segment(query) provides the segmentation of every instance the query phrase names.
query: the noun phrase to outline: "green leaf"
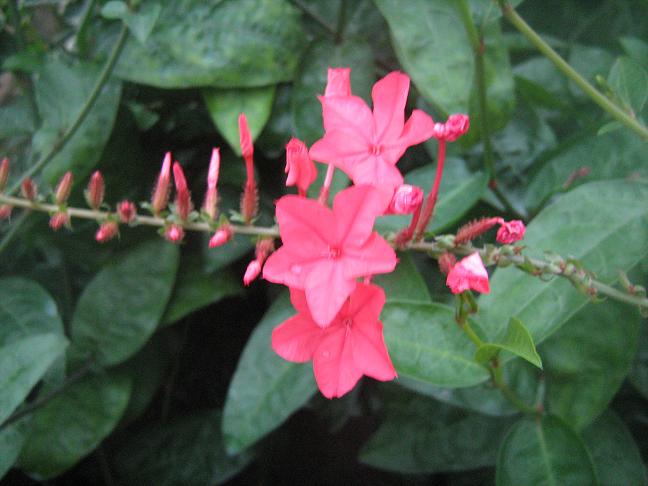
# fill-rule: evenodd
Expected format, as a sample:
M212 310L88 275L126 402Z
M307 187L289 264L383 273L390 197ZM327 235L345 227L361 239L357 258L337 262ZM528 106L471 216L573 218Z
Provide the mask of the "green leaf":
M52 54L45 62L40 70L35 87L36 100L42 120L42 126L34 136L34 150L42 156L48 152L61 134L71 126L89 97L100 73L100 66L77 61L73 62ZM121 83L109 79L81 125L72 137L46 167L43 172L43 179L54 186L62 174L69 170L73 172L76 180L82 180L89 173L101 157L102 150L109 138L116 116L121 93Z
M204 238L203 254L206 261L205 270L209 272L213 272L221 269L240 258L244 255L251 251L255 246L249 236L245 235L239 235L235 234L231 241L223 246L211 249L207 243L210 235Z
M288 294L284 293L272 305L252 334L242 354L229 387L223 414L223 432L228 453L237 453L250 446L280 425L295 411L302 407L317 390L310 364L299 364L286 361L275 354L271 347L271 336L273 328L296 313L289 301Z
M483 364L488 362L498 355L501 350L508 351L524 359L542 369L542 361L536 350L533 340L529 332L524 325L519 319L512 317L509 321L507 332L502 342L498 343L486 343L480 346L477 350L475 356L476 361Z
M489 375L486 368L476 363L473 359L472 346L468 338L460 329L454 320L454 310L447 306L431 303L386 303L380 318L384 325L384 337L393 363L399 375L435 385L447 387L461 387L474 385L487 379Z
M158 3L152 3L148 2L141 6L136 13L128 12L128 14L123 17L123 20L131 32L140 43L144 44L150 35L157 22L162 9Z
M546 386L546 400L549 410L554 414L559 416L579 431L606 409L620 387L629 371L636 352L640 323L640 317L636 309L625 304L609 300L602 304L592 304L585 307L575 315L557 332L541 346L541 352L545 366Z
M47 292L34 282L19 278L7 278L0 281L0 424L19 406L57 358L63 355L67 345L67 340L63 333L63 326L54 302Z
M591 459L580 437L563 422L553 416L544 416L540 418L525 417L515 424L505 438L499 449L496 472L496 486L528 484L539 485L597 485L598 483Z
M464 26L454 4L445 0L413 0L406 2L395 0L375 0L376 4L388 22L392 36L394 49L404 69L410 76L423 97L446 115L455 112L468 112L470 92L474 73L474 59Z
M642 326L638 341L638 350L628 377L629 381L644 398L648 400L648 331L645 326Z
M207 2L200 0L183 0L175 2L163 2L162 10L151 34L144 45L134 39L128 42L119 60L116 71L122 78L139 83L166 88L184 88L198 86L226 88L259 87L291 80L304 44L304 34L301 29L298 11L286 0L250 0ZM141 8L145 8L156 1L143 0Z
M428 290L423 278L415 266L409 253L405 252L398 253L399 262L395 270L388 274L377 275L372 282L382 287L386 295L387 302L398 302L431 303L431 298Z
M239 114L245 113L253 141L259 135L269 118L272 109L275 90L275 85L262 87L242 89L203 89L202 94L212 119L218 130L227 141L234 152L239 156L241 155L238 121Z
M619 41L627 55L644 66L644 68L648 68L648 43L641 39L634 37L621 37Z
M108 19L122 19L126 17L129 12L128 5L122 1L112 0L104 5L101 9L101 16Z
M640 452L630 432L620 418L612 410L608 410L582 432L583 439L591 455L601 486L648 485L648 480Z
M446 160L443 177L440 187L439 196L432 222L428 229L437 233L446 229L456 222L477 203L487 189L488 177L483 171L471 173L462 159L450 157ZM419 186L425 191L429 191L433 184L436 168L436 164L429 164L409 172L405 175L405 183ZM396 232L409 225L411 216L384 216L377 219L376 226L377 231L384 232L392 231Z
M80 351L94 355L98 363L105 365L115 365L127 359L138 351L146 342L156 329L165 309L172 290L178 264L178 247L159 239L155 239L141 244L125 253L103 268L86 287L80 297L72 319L71 332L73 343Z
M347 39L342 43L338 44L333 42L330 38L321 38L312 43L304 55L303 60L296 75L292 98L292 113L296 136L309 145L323 136L322 117L322 107L316 95L323 94L327 79L327 67L351 67L352 94L368 99L372 85L375 79L372 49L367 42L357 39Z
M648 186L638 182L616 180L586 184L564 195L553 204L544 209L527 227L524 243L528 248L524 252L530 256L542 256L541 250L549 249L561 255L568 255L581 261L586 268L596 273L598 280L612 284L618 277L618 270L626 271L644 258L648 250ZM533 276L527 275L514 268L497 269L490 281L491 294L480 297L480 323L488 340L492 341L505 332L503 325L513 314L525 323L537 345L558 329L587 303L587 298L571 286L567 279L555 277L548 282Z
M648 97L648 74L642 66L631 58L622 56L617 59L611 69L608 78L608 82L614 91L614 93L625 107L629 108L635 113L639 113L643 107Z
M198 486L222 484L240 472L252 460L252 455L246 452L233 456L227 455L220 430L221 416L220 409L190 413L171 423L154 423L149 425L133 437L120 444L116 460L116 466L121 478L128 484L154 484L160 486L182 485L187 486Z
M18 458L29 433L29 418L25 418L6 427L0 430L0 479L11 469Z
M51 400L33 415L31 433L20 455L19 466L35 479L44 480L57 476L71 467L91 452L107 437L117 424L128 403L131 389L131 381L123 374L106 374L87 378L72 385L64 392Z

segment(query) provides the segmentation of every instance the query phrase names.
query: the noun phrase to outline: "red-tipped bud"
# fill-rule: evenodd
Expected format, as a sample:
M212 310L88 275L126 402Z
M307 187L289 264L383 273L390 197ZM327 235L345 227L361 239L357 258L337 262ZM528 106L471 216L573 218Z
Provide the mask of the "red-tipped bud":
M151 207L153 214L157 216L160 212L166 208L168 202L170 186L171 157L171 153L167 152L165 155L160 173L158 177L151 201Z
M245 114L241 113L238 118L240 143L241 151L243 158L247 161L253 159L253 146L252 137L249 129L247 120Z
M286 186L297 186L300 194L305 196L309 187L315 180L317 176L317 171L315 166L309 155L308 149L304 143L298 139L292 138L286 146L286 164L285 171L288 175L286 181Z
M69 221L69 216L67 212L57 212L51 216L49 223L50 228L55 231L59 230L59 229L65 225L68 225Z
M95 235L95 240L100 243L104 243L109 241L113 239L118 233L118 224L114 221L104 221L100 226Z
M245 286L249 286L259 275L262 269L262 265L259 261L255 259L249 263L246 270L244 275L243 280Z
M10 167L8 158L5 157L0 164L0 192L2 192L6 186L8 180Z
M467 132L470 126L470 121L468 115L462 114L451 114L445 124L445 137L447 141L452 142L456 141L456 140Z
M508 222L502 221L497 233L496 238L497 242L504 244L512 244L524 238L526 228L523 222L519 220L513 220Z
M167 226L164 233L164 237L170 242L178 244L182 242L184 238L185 234L183 227L176 224L172 224Z
M245 223L250 224L257 214L258 210L258 195L256 186L252 179L252 184L246 184L241 199L240 209Z
M215 233L212 237L209 242L209 248L213 248L224 245L231 240L233 236L233 232L230 225L226 223L221 226Z
M448 275L456 263L456 258L453 254L448 252L444 252L439 258L438 263L440 270L443 274Z
M421 207L424 197L424 191L419 187L407 184L403 184L396 189L389 206L387 210L387 214L411 214Z
M500 218L495 217L493 218L484 218L472 221L462 226L458 231L455 238L455 245L459 245L471 241L487 231L497 224L504 221Z
M99 209L104 200L105 188L104 180L102 175L99 171L95 171L92 176L84 193L86 201L89 207L95 210Z
M2 220L9 219L11 215L13 207L7 204L2 204L4 205L0 205L0 220Z
M324 95L325 97L340 96L350 96L351 94L350 76L351 70L350 68L328 68L328 77Z
M130 223L136 219L137 213L136 207L134 203L125 199L124 201L120 202L118 206L117 211L119 218L122 223Z
M176 198L175 200L176 210L180 218L184 221L188 218L189 214L193 208L191 197L183 170L181 166L178 162L175 162L173 166L173 171L176 190Z
M73 182L73 177L72 173L68 171L64 175L59 182L56 189L54 198L57 205L60 205L65 203L69 197L71 191L71 187Z
M21 186L21 192L23 197L31 201L36 201L38 193L36 184L31 178L27 178L22 181Z

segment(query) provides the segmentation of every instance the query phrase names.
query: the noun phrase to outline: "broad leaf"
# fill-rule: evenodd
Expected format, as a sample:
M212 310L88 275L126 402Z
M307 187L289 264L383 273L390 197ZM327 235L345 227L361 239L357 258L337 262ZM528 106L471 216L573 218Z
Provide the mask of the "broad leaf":
M19 467L36 479L43 480L57 476L71 467L95 449L105 437L109 435L117 424L128 403L132 383L125 375L115 374L106 374L86 378L72 385L41 408L33 416L31 433L20 455Z
M71 331L73 344L81 352L92 355L100 364L109 365L117 364L127 359L138 351L146 342L156 329L162 317L172 290L178 264L178 248L162 239L145 242L131 249L104 267L85 288L77 304L72 321Z
M612 283L618 278L618 270L627 270L643 259L648 251L648 185L639 182L621 181L615 180L584 185L565 195L538 215L527 228L524 244L528 247L524 252L531 256L542 256L542 250L549 250L578 259L604 283ZM587 297L578 292L565 278L556 277L548 282L533 276L526 275L514 268L497 269L491 280L491 294L480 297L480 323L488 340L495 340L505 332L504 325L512 315L524 321L537 345L554 332L587 303Z
M227 450L231 453L239 452L250 446L280 425L295 411L305 404L316 391L316 387L310 363L298 364L286 361L275 354L271 347L271 333L275 327L296 313L289 302L288 295L284 293L270 308L251 336L242 354L228 391L223 414L223 432Z
M619 57L615 62L610 71L608 78L608 82L622 106L630 109L635 113L639 113L643 107L648 97L648 73L639 63L628 57Z
M242 89L203 89L202 93L209 112L216 127L226 140L237 155L241 155L238 120L239 114L245 113L253 141L260 134L269 118L273 104L275 85L262 87Z
M648 331L645 326L641 326L641 330L638 341L638 350L628 377L630 382L643 397L648 400Z
M220 429L222 413L218 410L190 413L171 423L152 423L136 435L120 444L116 460L116 466L120 476L127 484L154 484L158 486L176 485L195 486L215 485L224 483L241 471L252 459L251 454L245 452L235 456L227 455Z
M478 348L475 355L475 359L479 362L484 364L488 362L498 355L501 350L508 351L526 360L539 368L542 368L542 361L536 350L533 340L527 329L519 319L512 317L509 322L507 332L501 343L485 343Z
M399 302L430 303L431 299L429 292L423 278L415 266L410 255L406 251L398 254L399 263L393 272L376 276L373 280L374 283L382 287L386 295L387 302Z
M19 421L0 429L0 479L11 469L18 458L29 432L29 418L25 418Z
M488 379L487 369L474 361L472 344L455 322L453 308L439 304L409 303L397 303L386 304L381 315L384 326L384 336L393 363L399 375L434 385L446 387L462 387L474 385Z
M552 416L544 416L540 418L525 417L512 427L500 447L496 472L496 486L528 484L539 485L557 485L562 484L590 486L598 484L592 461L580 437L562 421Z

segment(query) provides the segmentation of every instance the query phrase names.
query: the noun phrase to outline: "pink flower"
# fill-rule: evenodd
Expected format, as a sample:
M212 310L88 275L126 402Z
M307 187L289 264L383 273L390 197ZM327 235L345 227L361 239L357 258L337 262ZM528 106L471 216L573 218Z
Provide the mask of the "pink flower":
M193 208L190 192L188 188L187 182L181 165L177 161L173 165L173 172L175 185L176 189L175 208L180 219L184 221L189 217L189 215Z
M401 72L392 72L375 84L372 91L374 107L373 113L361 98L354 96L325 96L319 98L322 104L325 135L312 146L310 152L311 158L318 161L332 163L348 174L355 184L366 184L370 185L385 184L394 188L403 183L403 178L395 165L407 148L425 141L432 136L434 125L432 118L420 110L414 110L405 124L404 111L409 89L410 78Z
M117 208L117 212L120 220L123 223L130 223L134 221L137 215L136 205L132 202L127 200L122 200L119 204Z
M497 232L496 237L497 242L504 244L511 244L524 238L526 228L524 224L521 220L513 220L508 222L502 221L501 225Z
M255 259L250 262L247 267L243 278L244 286L248 286L258 277L261 272L262 266L260 262Z
M288 174L286 182L286 186L297 186L300 194L305 196L309 187L315 180L317 176L317 171L314 164L309 156L307 147L303 142L293 137L286 146L286 165L285 172Z
M266 263L263 274L265 279L304 291L314 320L321 325L326 325L333 319L356 286L356 279L364 276L394 271L397 261L395 252L379 234L372 231L375 218L383 213L390 201L390 193L369 186L354 186L338 193L334 201L332 210L313 200L291 195L282 197L277 203L276 213L283 245L279 250L272 254Z
M117 223L113 221L106 221L101 224L95 235L95 240L100 243L104 243L109 241L113 239L118 233L119 229Z
M218 212L218 192L217 188L220 168L220 152L219 148L213 148L208 171L207 186L207 190L202 208L205 213L209 216L211 220L215 220Z
M451 142L455 141L467 132L470 126L470 121L468 115L462 114L451 114L445 123L435 123L434 125L433 136L440 140Z
M233 236L233 232L230 225L228 223L224 223L214 234L211 238L209 242L209 248L213 248L224 245L231 240Z
M165 228L164 232L164 236L170 243L178 244L182 242L184 238L185 234L183 227L177 224L170 224Z
M327 74L327 83L324 95L325 97L340 96L351 96L350 74L351 70L350 68L329 68Z
M453 293L456 294L470 289L486 294L490 292L488 274L484 266L480 254L476 252L464 258L454 265L448 274L446 283Z
M424 193L420 187L404 184L396 189L393 196L387 211L387 214L397 214L401 215L406 214L410 214L419 209L423 201Z
M159 174L151 201L151 209L154 215L158 215L167 206L169 194L170 186L171 158L171 153L167 152L164 158L161 170Z
M397 375L386 349L383 334L383 325L378 319L385 301L385 295L382 289L374 285L359 284L329 325L322 328L311 316L304 292L291 288L291 300L298 313L274 329L272 336L272 347L279 356L291 362L306 362L312 359L315 378L322 394L328 398L340 397L350 391L364 374L381 381L392 380Z

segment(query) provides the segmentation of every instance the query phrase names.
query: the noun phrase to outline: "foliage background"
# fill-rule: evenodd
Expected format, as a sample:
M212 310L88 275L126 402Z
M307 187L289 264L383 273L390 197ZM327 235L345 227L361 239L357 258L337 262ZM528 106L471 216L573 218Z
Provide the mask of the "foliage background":
M487 381L488 373L472 359L473 349L455 325L449 296L433 260L403 253L396 273L379 279L389 298L383 317L388 347L400 376L393 384L366 381L344 398L330 402L317 394L310 366L285 363L270 350L270 330L293 312L279 288L260 281L243 290L240 281L253 244L245 236L218 250L207 250L206 235L194 234L179 248L140 228L123 230L119 240L100 246L93 241L95 223L76 221L72 233L49 231L46 216L34 214L0 226L0 421L11 420L0 429L0 471L6 484L197 484L301 481L310 483L517 484L646 484L648 369L648 337L637 309L610 301L594 305L563 281L544 282L513 269L497 269L475 325L485 337L498 337L513 314L521 318L532 333L544 365L542 372L517 359L505 365L506 380L528 404L541 404L548 413L538 420L522 417ZM171 149L192 182L195 203L201 200L211 146L223 148L221 193L223 210L236 208L244 176L235 117L245 110L256 140L255 160L262 193L262 224L272 224L272 201L283 193L283 147L292 134L310 143L321 136L321 112L315 94L323 92L327 66L351 66L353 91L367 100L373 81L395 68L412 76L410 107L422 107L441 120L454 111L471 113L472 130L450 153L433 230L451 233L461 221L484 214L519 215L531 222L525 242L532 254L549 250L580 259L608 284L618 279L617 269L628 271L633 282L647 284L648 198L645 141L613 121L503 19L494 1L466 1L472 23L461 17L460 3L447 0L222 0L140 1L129 10L118 2L26 0L1 4L0 153L11 158L13 182L55 147L87 101L124 23L130 34L113 72L77 131L39 173L40 188L51 187L66 170L74 170L76 184L71 204L82 205L85 180L95 168L104 172L111 204L127 197L146 201L164 152ZM583 75L641 121L648 92L648 4L639 0L531 0L514 2L522 16ZM399 165L409 182L430 187L437 147L431 142L409 150ZM483 36L487 121L479 105L479 75L469 25ZM511 204L506 208L487 186L494 179ZM379 223L385 232L401 226L393 218Z

